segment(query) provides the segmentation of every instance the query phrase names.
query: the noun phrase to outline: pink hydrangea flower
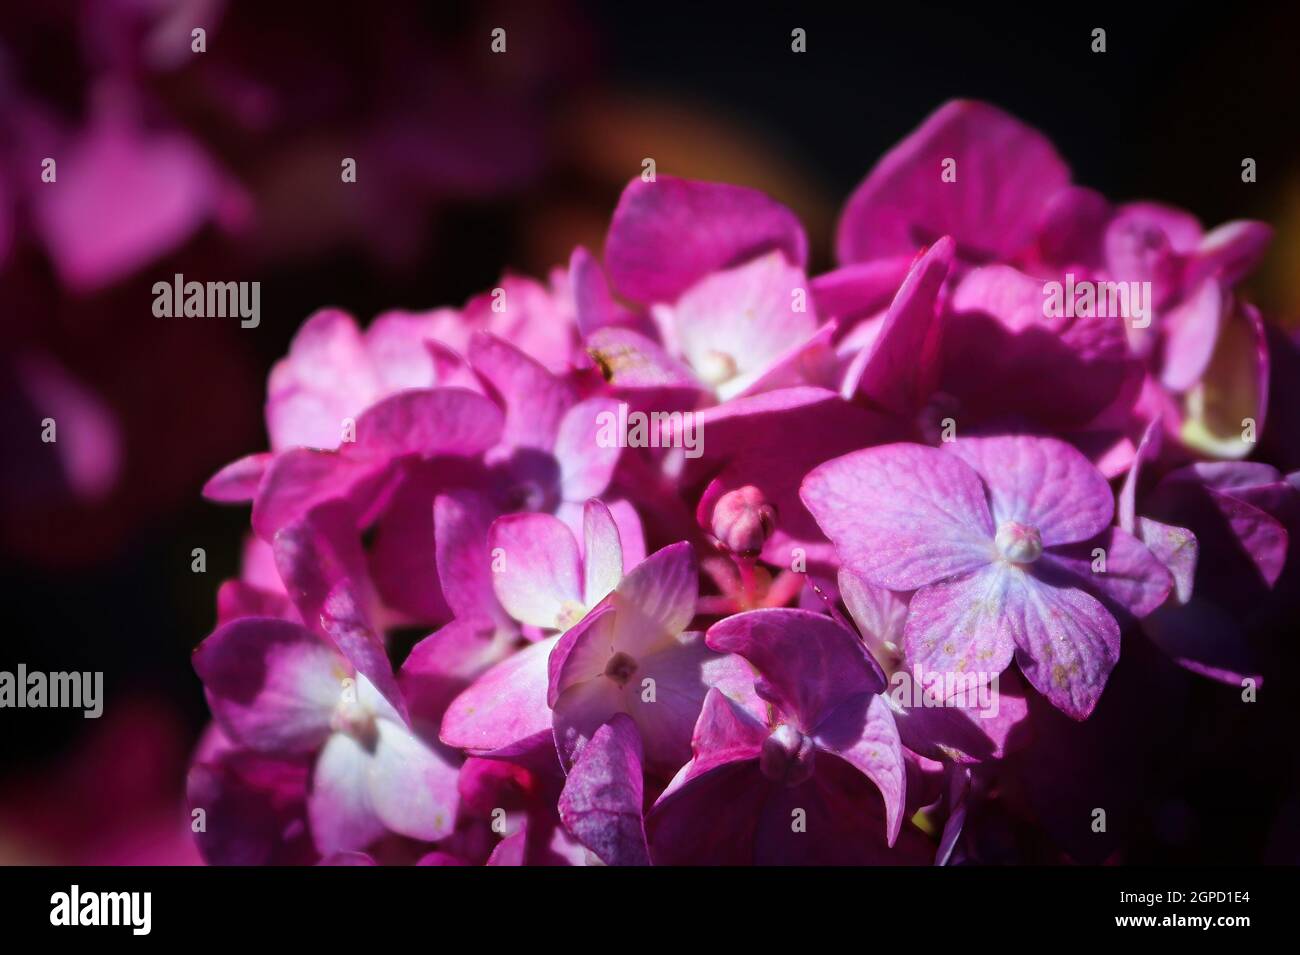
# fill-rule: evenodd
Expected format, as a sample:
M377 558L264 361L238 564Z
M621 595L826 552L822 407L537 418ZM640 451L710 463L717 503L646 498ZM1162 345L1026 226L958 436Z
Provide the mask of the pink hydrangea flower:
M893 590L914 590L904 631L906 658L939 672L1002 672L1014 657L1030 682L1059 708L1080 720L1091 712L1119 655L1120 626L1102 598L1140 617L1162 604L1173 582L1164 567L1132 535L1111 526L1115 500L1104 478L1079 452L1054 438L1014 437L961 438L942 449L901 444L863 450L818 467L806 477L801 495L848 567L871 582ZM1093 573L1094 548L1104 552L1105 572Z

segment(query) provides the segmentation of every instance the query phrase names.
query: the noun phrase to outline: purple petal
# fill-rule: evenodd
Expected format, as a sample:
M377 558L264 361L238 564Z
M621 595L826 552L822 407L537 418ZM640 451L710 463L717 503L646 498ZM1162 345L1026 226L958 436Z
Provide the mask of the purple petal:
M505 410L505 429L500 439L508 447L527 447L549 451L554 447L562 416L575 402L573 390L565 381L555 376L539 363L512 345L485 333L478 333L470 343L469 359L473 368L491 387L502 402Z
M1097 600L1080 589L1050 586L1022 574L1010 588L1009 603L1017 648L1016 658L1021 670L1033 686L1065 714L1077 720L1086 719L1093 709L1119 656L1119 628L1114 618Z
M887 843L892 846L897 839L905 816L906 794L906 773L898 730L888 705L883 698L873 695L859 695L844 700L816 726L814 740L820 749L833 753L852 765L874 782L885 801Z
M804 478L800 497L835 546L844 565L873 583L897 590L911 590L933 581L972 571L993 559L994 526L979 476L962 462L938 449L912 444L894 444L855 452L817 467Z
M641 741L635 725L627 715L617 714L594 735L569 773L558 803L559 817L571 833L607 865L649 865L642 813L644 795L643 786Z
M961 459L977 472L988 487L994 521L999 525L1011 521L1036 527L1046 547L1086 540L1097 535L1110 524L1114 513L1114 497L1105 477L1074 447L1053 438L1014 435L1002 437L961 437L944 448Z
M321 745L329 734L330 718L344 694L344 680L353 674L345 659L321 637L296 624L269 618L242 618L220 627L195 650L192 663L204 685L214 717L237 744L261 751L285 754L309 751Z
M1100 598L1113 611L1118 607L1139 620L1164 603L1173 586L1173 578L1165 565L1141 542L1132 535L1117 527L1109 527L1101 536L1089 541L1045 551L1034 567L1039 576L1052 576L1089 591ZM1099 547L1104 553L1104 570L1093 570L1098 559L1093 553Z
M1024 589L1015 582L1025 574L1021 569L999 562L965 576L943 580L921 588L912 596L904 632L905 655L909 664L919 664L933 674L998 674L1008 666L1013 656L1023 608L1018 596Z
M812 733L830 713L851 697L881 692L885 683L882 673L855 635L824 615L793 609L763 609L732 615L711 627L706 638L709 647L721 653L734 653L746 659L759 672L758 695L797 719L804 732Z

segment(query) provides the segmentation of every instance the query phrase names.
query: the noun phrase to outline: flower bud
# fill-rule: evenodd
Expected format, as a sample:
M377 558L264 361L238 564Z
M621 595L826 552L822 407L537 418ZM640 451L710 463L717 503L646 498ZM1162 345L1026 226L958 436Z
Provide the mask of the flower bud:
M761 491L753 486L745 486L727 493L720 498L715 506L712 519L712 531L719 542L734 554L745 556L757 555L775 529L775 510L766 501Z
M814 769L815 748L811 739L789 724L782 724L775 729L762 745L759 760L760 770L767 779L790 786L799 785L811 777Z

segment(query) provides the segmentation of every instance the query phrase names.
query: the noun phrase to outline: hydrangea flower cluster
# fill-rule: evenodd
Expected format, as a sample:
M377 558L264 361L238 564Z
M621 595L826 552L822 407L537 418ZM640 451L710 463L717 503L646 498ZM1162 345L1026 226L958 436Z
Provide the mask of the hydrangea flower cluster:
M189 803L206 815L199 846L213 864L923 864L980 860L972 834L990 770L1064 717L1086 722L1105 701L1110 674L1134 642L1149 641L1198 678L1257 687L1267 664L1269 626L1286 613L1289 534L1300 520L1300 474L1283 474L1258 452L1267 421L1270 357L1290 345L1237 291L1271 238L1267 225L1242 220L1206 231L1189 213L1150 202L1115 204L1080 184L1041 134L982 102L948 102L873 167L842 210L832 271L808 274L808 242L794 214L775 200L740 186L659 177L631 181L614 211L601 258L582 248L543 282L512 275L459 309L384 313L364 328L336 309L310 316L270 375L265 413L271 448L227 465L204 489L212 501L252 504L242 574L219 589L217 625L193 657L214 717L189 774Z

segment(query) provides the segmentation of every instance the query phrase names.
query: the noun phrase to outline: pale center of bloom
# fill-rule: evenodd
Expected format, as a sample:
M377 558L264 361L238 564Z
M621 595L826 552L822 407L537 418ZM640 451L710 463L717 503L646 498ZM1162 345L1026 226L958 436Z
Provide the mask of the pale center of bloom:
M626 685L635 673L638 667L637 660L622 652L616 652L610 658L603 674L621 687Z
M770 780L789 786L799 785L811 777L814 769L815 747L811 739L791 724L782 724L775 728L763 744L760 753L759 764L762 774Z
M737 364L733 356L725 352L714 350L709 350L702 355L696 365L696 371L700 378L708 384L716 386L724 383L735 377L738 371Z
M996 530L995 545L1000 555L1004 560L1018 564L1031 563L1041 557L1043 546L1039 529L1035 526L1014 521L1004 521Z
M587 615L587 607L573 600L565 600L557 614L556 621L556 627L562 631L566 631L582 620Z
M336 705L330 720L330 727L333 731L343 733L352 737L367 748L372 748L377 739L377 729L375 713L357 699L355 687L345 687L341 701Z

